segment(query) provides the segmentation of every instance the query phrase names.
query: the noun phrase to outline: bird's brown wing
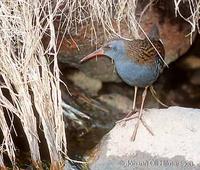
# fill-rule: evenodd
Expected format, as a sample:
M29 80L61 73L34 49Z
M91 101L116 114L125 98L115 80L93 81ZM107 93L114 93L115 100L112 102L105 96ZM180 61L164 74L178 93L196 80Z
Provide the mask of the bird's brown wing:
M158 58L159 60L159 56L157 52L158 51L163 58L164 60L164 57L165 53L163 44L159 41L152 41L153 45L156 47L157 51L155 49L151 44L149 41L145 40L133 40L135 41L127 42L126 44L127 52L127 56L134 60L134 62L140 64L144 64L146 65L154 63Z

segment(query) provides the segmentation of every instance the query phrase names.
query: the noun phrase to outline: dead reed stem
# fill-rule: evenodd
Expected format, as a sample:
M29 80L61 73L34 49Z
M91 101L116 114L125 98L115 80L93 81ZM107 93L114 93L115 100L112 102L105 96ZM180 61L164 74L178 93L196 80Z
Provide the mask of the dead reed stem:
M0 89L1 94L0 97L0 126L4 136L4 141L1 146L1 157L5 151L14 165L15 163L15 148L10 133L10 129L5 120L3 108L7 110L9 114L14 114L20 118L22 126L27 138L29 145L32 161L37 168L41 167L40 159L39 144L40 140L38 136L37 125L34 109L35 107L41 123L48 146L51 160L53 163L62 161L64 156L67 154L66 144L65 127L62 114L60 85L59 70L57 62L56 33L54 25L54 19L63 13L62 12L60 7L64 4L62 0L58 0L53 2L50 0L33 0L20 0L16 1L0 1L0 53L1 57L0 64L0 73L2 79ZM47 33L49 37L49 45L44 49L41 39ZM2 92L3 89L8 89L11 99L9 100ZM49 69L51 65L52 70Z

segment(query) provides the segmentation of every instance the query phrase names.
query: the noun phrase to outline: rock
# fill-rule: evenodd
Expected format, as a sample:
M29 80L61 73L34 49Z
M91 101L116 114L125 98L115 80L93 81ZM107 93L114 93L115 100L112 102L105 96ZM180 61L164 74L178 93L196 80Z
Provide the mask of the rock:
M75 86L79 87L80 88L88 93L92 96L98 95L97 94L99 90L100 90L102 86L102 82L101 81L97 79L91 78L85 75L84 73L80 72L74 72L72 73L67 75L67 78L73 82Z
M181 66L187 69L200 69L200 57L194 56L189 56L185 58L180 64Z
M92 60L85 62L80 66L80 70L86 73L87 75L100 80L104 82L121 82L121 80L117 74L115 68L114 64L112 63L110 59L106 58L101 58L97 60ZM88 52L87 54L89 54Z
M132 110L133 100L133 95L131 99L126 96L116 93L111 93L109 94L104 94L99 96L98 99L102 102L109 106L118 110L125 114ZM150 93L150 90L146 98L144 106L146 108L159 108L159 104L156 100ZM141 97L140 93L138 93L137 98L136 104L136 108L139 109L141 104ZM133 93L133 90L132 91Z
M115 93L113 94L109 94L101 95L99 98L99 100L111 106L112 107L116 108L116 109L121 111L125 113L128 113L126 112L131 111L132 107L132 102L128 97L120 95L120 94Z
M154 134L154 136L151 135L141 123L140 124L136 138L134 142L130 140L137 120L131 120L127 122L125 126L118 124L105 136L100 143L89 156L89 166L91 170L100 170L104 169L113 170L133 170L131 169L143 170L200 170L200 149L199 145L200 141L200 126L199 122L200 118L200 109L185 108L179 107L171 107L167 109L151 109L144 112L144 119Z
M200 69L199 69L195 71L194 72L191 76L190 78L190 82L194 85L200 85Z

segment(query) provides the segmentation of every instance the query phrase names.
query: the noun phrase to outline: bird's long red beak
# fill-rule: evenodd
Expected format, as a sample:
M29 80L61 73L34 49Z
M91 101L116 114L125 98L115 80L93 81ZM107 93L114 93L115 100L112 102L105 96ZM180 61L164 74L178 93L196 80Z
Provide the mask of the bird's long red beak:
M96 57L102 57L104 54L104 50L101 48L88 55L81 59L80 62L81 63L88 60L93 58Z

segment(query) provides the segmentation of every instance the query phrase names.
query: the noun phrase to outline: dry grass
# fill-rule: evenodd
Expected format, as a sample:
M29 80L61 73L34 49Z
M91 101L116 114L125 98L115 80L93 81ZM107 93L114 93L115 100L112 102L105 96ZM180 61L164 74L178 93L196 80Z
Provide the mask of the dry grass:
M65 130L62 113L59 71L57 60L58 49L57 48L57 32L64 27L65 33L77 32L82 25L87 24L91 24L91 38L97 40L96 29L96 24L102 25L105 36L112 34L120 35L121 31L120 29L122 22L127 24L129 30L134 37L139 37L138 32L138 25L135 14L138 0L53 0L2 0L0 3L0 72L1 79L0 92L0 126L4 138L0 148L0 167L4 166L2 153L7 153L14 166L15 164L15 147L11 136L10 131L14 129L13 124L13 114L19 117L29 143L30 151L33 162L36 166L40 166L40 156L38 143L41 141L38 136L36 119L33 107L34 106L41 122L49 150L52 164L53 167L59 162L63 160L62 155L66 156L67 152ZM192 25L191 34L197 29L200 33L199 22L200 2L197 0L174 0L176 14L181 16L185 20ZM179 6L183 1L190 6L191 16L186 18L180 13ZM41 41L44 35L49 35L49 42L47 48L44 47ZM11 124L9 127L3 114L7 111ZM11 101L6 97L2 91L5 89L9 90ZM60 21L56 31L54 23L55 16L60 19ZM113 20L115 20L116 26L113 25ZM148 9L149 5L147 5L144 10ZM53 57L53 61L48 59Z
M140 23L142 16L145 12L150 7L152 3L156 3L157 0L149 0L149 3L144 7L142 12L141 12L139 21L138 22L135 14L139 0L83 0L66 0L66 8L65 13L66 17L64 21L66 24L67 32L69 33L72 31L77 32L82 25L86 24L90 24L91 38L97 40L96 31L97 30L96 23L102 26L106 37L110 35L110 34L114 34L120 36L121 31L120 30L122 23L126 23L133 37L139 37L138 32L141 28L138 27L139 22ZM200 4L199 0L174 0L176 16L179 15L187 22L192 26L190 35L197 29L200 33L199 22ZM181 13L179 8L181 3L187 4L190 8L190 17L186 18ZM114 19L117 27L112 24Z
M64 21L63 21L66 25L67 30L65 30L69 33L72 31L77 33L79 29L82 25L89 24L90 24L91 39L93 39L97 40L96 28L97 24L101 25L103 29L105 36L109 36L111 34L115 34L119 36L120 36L120 29L122 21L126 22L129 27L129 31L131 31L134 36L138 37L138 32L135 14L135 12L137 4L137 0L98 0L66 0L66 8L65 13L66 17ZM117 26L113 26L113 20L115 20Z
M200 1L198 0L174 0L175 6L175 15L178 16L178 15L191 25L191 30L189 34L188 34L191 38L191 43L192 41L192 34L196 32L196 29L200 35ZM190 15L187 17L185 17L182 13L180 9L181 5L182 4L183 4L189 7L190 11Z
M26 0L18 0L16 1L1 1L0 4L1 8L0 13L0 53L1 57L0 64L0 72L2 79L0 89L0 126L4 136L4 140L1 146L1 159L3 153L6 151L14 166L15 162L15 148L10 133L11 127L8 127L3 112L3 108L7 110L10 115L11 123L12 121L12 113L19 117L28 141L32 160L35 167L40 167L40 156L38 142L40 142L38 135L36 118L34 114L33 105L35 107L43 128L44 134L48 145L52 166L56 166L62 160L62 156L67 154L66 144L65 127L62 114L59 69L57 63L57 59L56 38L54 25L53 23L56 16L61 15L60 7L63 2L58 0L53 3L49 0L36 0L32 1ZM43 46L41 40L43 36L48 33L50 38L48 46L45 50ZM2 92L3 89L7 89L10 94L11 98L10 102ZM1 166L3 166L3 159L0 160ZM49 57L53 58L53 61L50 61ZM50 66L52 67L52 71L50 70Z

